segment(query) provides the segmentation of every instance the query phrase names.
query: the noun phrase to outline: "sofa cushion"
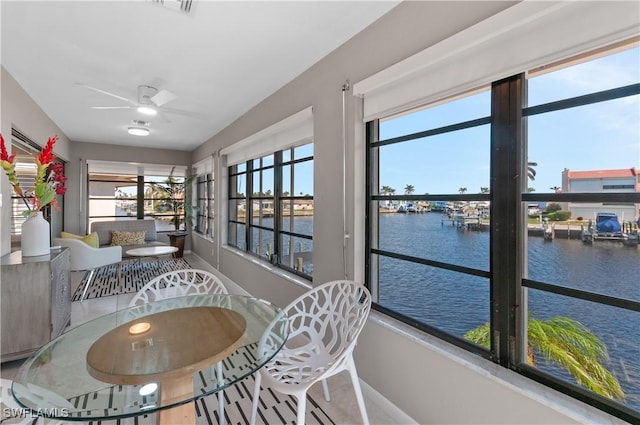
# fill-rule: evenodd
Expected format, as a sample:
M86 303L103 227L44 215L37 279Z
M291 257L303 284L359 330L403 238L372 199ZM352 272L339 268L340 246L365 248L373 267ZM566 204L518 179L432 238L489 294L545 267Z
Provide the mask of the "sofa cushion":
M141 245L145 243L145 236L146 232L144 231L125 232L123 231L111 230L111 246L117 245L121 246L134 245Z
M155 220L151 219L126 219L122 220L97 221L91 224L91 231L97 232L98 234L100 246L107 246L111 245L111 231L113 230L130 232L135 231L145 231L145 242L157 241L157 235L155 225Z
M91 234L84 236L77 235L63 231L61 234L61 239L76 239L81 241L94 248L99 248L99 240L97 232L92 232Z

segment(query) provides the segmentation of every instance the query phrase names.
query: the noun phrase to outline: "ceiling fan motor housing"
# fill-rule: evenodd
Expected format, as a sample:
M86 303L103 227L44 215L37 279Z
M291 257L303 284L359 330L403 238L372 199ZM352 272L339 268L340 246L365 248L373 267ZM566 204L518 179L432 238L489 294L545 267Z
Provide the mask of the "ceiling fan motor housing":
M138 88L138 103L146 105L154 105L152 98L158 93L158 89L154 87L146 85L139 85Z

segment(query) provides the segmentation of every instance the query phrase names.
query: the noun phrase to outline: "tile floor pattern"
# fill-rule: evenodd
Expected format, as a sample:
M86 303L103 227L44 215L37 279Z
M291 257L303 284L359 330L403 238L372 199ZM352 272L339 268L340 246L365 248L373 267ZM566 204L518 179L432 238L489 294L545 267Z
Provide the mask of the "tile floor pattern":
M316 385L310 389L309 393L318 404L321 409L338 425L363 424L347 372L328 379L331 401L327 403L324 399L321 384ZM123 294L121 295L90 299L72 303L71 327L76 326L99 316L110 313L118 309L126 308L133 294ZM373 403L372 399L368 397L366 389L363 389L368 416L371 424L389 425L401 423L387 411ZM5 379L12 379L22 361L2 363L0 370L0 376ZM197 256L185 252L185 258L192 267L213 271L213 267ZM76 289L84 276L84 272L72 272L72 294ZM138 424L155 423L152 417L129 421L120 421L118 425L140 423ZM242 291L240 289L228 287L228 291L233 293ZM116 425L115 421L102 422L103 425ZM42 420L38 420L38 424L43 424ZM80 422L68 422L74 424Z

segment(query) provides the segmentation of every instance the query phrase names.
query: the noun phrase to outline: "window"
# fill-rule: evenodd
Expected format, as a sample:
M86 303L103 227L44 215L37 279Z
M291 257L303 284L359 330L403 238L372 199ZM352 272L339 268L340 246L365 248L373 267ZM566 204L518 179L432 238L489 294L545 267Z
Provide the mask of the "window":
M479 89L399 113L374 117L366 123L367 155L367 281L375 300L374 308L629 421L637 421L640 416L640 300L637 283L640 188L636 185L640 163L640 47L630 44L580 57L492 82L490 89ZM595 359L586 357L585 350L572 351L571 346L580 348L588 345L602 351ZM592 373L591 378L579 378L581 367ZM585 345L572 343L581 337Z
M156 229L159 231L164 231L185 230L185 201L186 189L190 182L184 177L176 177L173 168L169 175L165 176L144 176L143 182L144 188L144 215L153 217L156 221Z
M248 250L248 245L246 236L247 204L247 165L245 163L235 165L229 168L228 209L228 244L244 251Z
M228 244L242 250L247 251L275 265L311 280L313 269L313 144L294 147L229 167L229 211Z
M279 267L311 280L313 271L313 109L309 107L274 124L222 150L228 164L228 209L227 244L252 254Z
M90 160L88 164L88 177L89 181L88 200L89 224L95 221L114 220L128 220L150 218L154 218L156 222L156 230L161 231L171 231L185 228L185 203L186 189L191 179L184 176L186 169L169 166L140 164L135 167L125 163Z
M116 219L136 219L138 210L137 175L117 175L98 172L89 172L89 222Z
M629 189L635 189L635 185L633 184L604 184L602 189L609 190Z
M214 207L213 203L214 199L214 182L213 173L207 173L202 175L198 175L197 180L196 197L197 201L195 215L196 217L195 232L213 237L214 233Z
M489 217L489 183L490 133L489 129L490 91L486 89L451 102L379 121L377 130L370 125L369 137L379 132L378 140L370 143L370 164L376 168L376 181L370 181L370 210L373 214L371 249L372 269L368 280L377 288L379 306L388 311L398 312L410 320L417 320L427 329L439 329L460 338L476 323L489 321ZM407 287L423 287L426 275L429 281L436 282L434 287L424 287L426 297L407 297L408 292L398 291L399 276ZM479 184L471 188L469 174ZM472 228L480 232L463 232L462 228ZM464 121L455 122L454 117Z
M11 153L16 155L16 160L15 171L21 188L25 194L33 193L36 176L37 166L35 161L42 148L40 146L16 129L12 128ZM28 210L22 198L15 193L12 188L11 205L11 239L12 247L18 248L20 243L21 227L26 218L22 213ZM50 222L53 235L62 230L64 200L64 196L56 195L56 203L59 208L52 208L51 203L42 209L44 217ZM54 162L65 164L59 158L55 158Z

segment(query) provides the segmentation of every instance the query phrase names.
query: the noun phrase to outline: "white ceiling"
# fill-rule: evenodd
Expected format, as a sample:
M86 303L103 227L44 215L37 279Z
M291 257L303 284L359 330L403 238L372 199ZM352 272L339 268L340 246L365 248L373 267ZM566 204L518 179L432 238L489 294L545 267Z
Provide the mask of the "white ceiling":
M115 1L11 1L1 0L1 62L5 68L72 141L191 150L198 146L395 6L398 1L287 1L194 1L190 13L186 14L145 0ZM126 101L88 89L79 84L91 86L131 100L137 100L137 85L149 85L172 92L178 98L166 104L167 108L191 112L190 116L166 112L151 119L132 109L95 110L91 106L128 106ZM134 119L149 121L150 135L146 137L129 136L126 131Z

